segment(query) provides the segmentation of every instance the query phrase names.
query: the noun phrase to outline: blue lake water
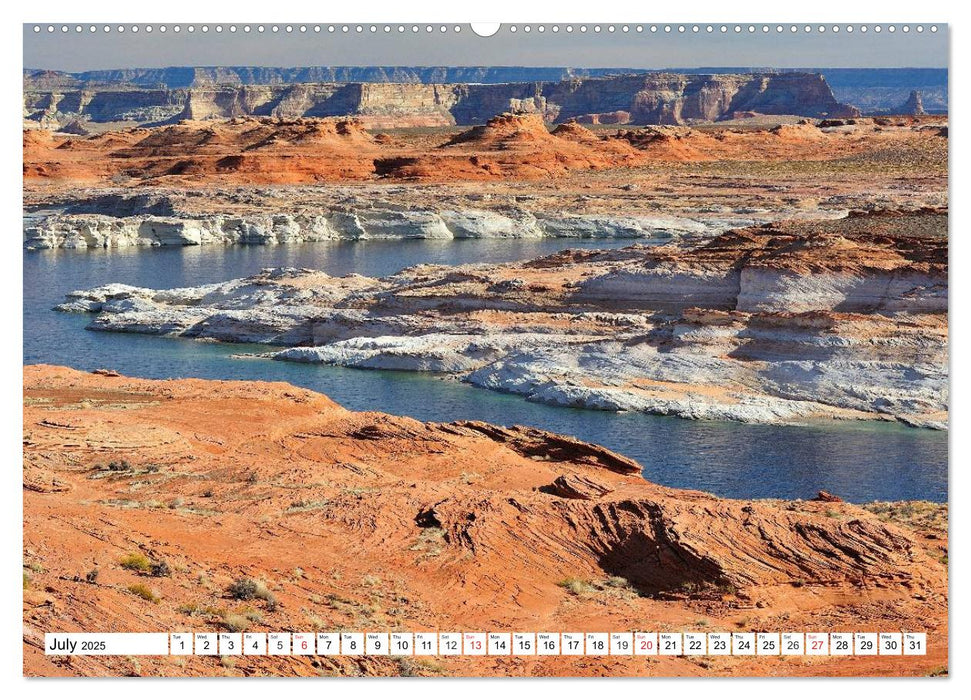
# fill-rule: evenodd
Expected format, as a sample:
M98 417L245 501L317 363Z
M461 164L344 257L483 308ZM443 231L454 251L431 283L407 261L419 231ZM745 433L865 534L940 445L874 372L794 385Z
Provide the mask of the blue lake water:
M802 426L770 426L694 421L637 414L621 414L546 406L432 376L413 373L362 370L259 360L232 359L230 354L266 348L124 334L97 333L83 329L91 317L51 311L67 292L113 282L159 288L196 285L245 276L271 266L311 267L337 276L354 272L377 277L422 262L449 264L516 260L551 253L567 247L618 247L631 242L549 240L377 241L271 246L204 247L78 251L24 252L24 362L60 364L86 370L106 367L134 376L154 378L190 377L285 381L324 393L351 410L376 410L433 421L477 419L505 425L526 424L596 442L640 461L647 479L672 487L693 488L735 498L810 498L821 488L855 502L909 499L947 500L948 434L881 423L831 423Z

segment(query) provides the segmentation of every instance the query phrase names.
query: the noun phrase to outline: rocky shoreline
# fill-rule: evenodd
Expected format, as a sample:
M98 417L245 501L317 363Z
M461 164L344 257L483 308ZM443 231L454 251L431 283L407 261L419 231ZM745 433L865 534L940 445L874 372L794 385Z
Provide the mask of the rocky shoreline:
M947 279L946 210L859 215L835 221L795 222L733 230L712 238L611 250L568 250L545 258L497 265L417 266L378 280L357 275L337 278L313 270L273 269L248 278L194 288L159 290L113 285L73 292L57 310L98 314L88 327L92 330L166 335L287 347L265 355L274 359L355 367L444 373L483 388L517 394L547 404L615 411L636 411L689 418L785 424L820 418L897 420L908 425L943 429L947 420Z
M432 424L386 414L348 411L323 395L283 383L182 380L155 381L39 365L24 367L24 673L28 675L440 675L444 676L723 675L925 675L947 666L947 505L920 502L855 506L828 494L797 501L728 500L697 491L670 489L643 480L640 464L600 446L533 428L464 421ZM447 656L423 665L410 657L240 656L229 666L215 656L189 656L179 665L164 657L132 657L44 655L43 632L89 629L224 631L474 629L633 630L645 627L663 630L858 630L917 629L928 633L928 656L734 656L701 665L697 657ZM244 600L232 595L234 581L259 581L259 594Z
M372 133L353 120L333 119L189 121L170 126L78 137L39 130L24 133L24 248L29 249L212 245L268 245L332 240L514 238L654 238L719 235L729 229L786 220L842 218L851 210L916 209L946 206L947 123L938 117L801 121L733 127L589 129L571 121L550 130L538 115L503 114L469 130L443 129L420 132ZM886 169L887 157L902 173Z
M425 210L364 209L298 214L281 213L246 216L211 216L200 218L149 216L116 217L98 214L64 214L47 216L38 222L29 221L24 230L24 247L29 250L211 245L269 245L311 242L395 239L471 239L600 238L661 239L687 235L713 235L734 226L750 225L768 219L739 216L631 216L535 214L525 209L501 212L484 210Z

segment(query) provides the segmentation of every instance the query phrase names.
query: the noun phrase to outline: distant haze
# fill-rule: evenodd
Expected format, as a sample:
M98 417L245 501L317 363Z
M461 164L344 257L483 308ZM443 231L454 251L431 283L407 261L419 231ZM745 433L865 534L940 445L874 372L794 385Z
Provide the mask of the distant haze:
M424 66L544 66L649 68L742 66L784 68L805 67L947 67L949 62L948 29L942 24L937 32L832 32L791 32L747 33L692 33L635 31L607 33L582 33L550 32L511 33L505 25L495 37L477 37L466 24L460 33L422 31L398 33L396 24L390 33L370 34L367 24L363 33L335 31L315 33L311 24L306 33L284 31L257 33L254 24L250 33L230 33L227 24L219 34L211 24L208 32L194 31L168 32L131 32L131 24L120 34L114 24L110 33L87 31L76 33L72 24L69 32L34 32L32 24L24 24L24 67L74 72L89 70L178 66L376 66L387 65Z

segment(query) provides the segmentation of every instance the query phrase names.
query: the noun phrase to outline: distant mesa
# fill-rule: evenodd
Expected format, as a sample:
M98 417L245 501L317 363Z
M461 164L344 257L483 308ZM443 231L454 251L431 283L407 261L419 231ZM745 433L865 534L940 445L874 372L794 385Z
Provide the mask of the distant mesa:
M782 72L719 73L710 74L646 72L523 82L472 82L479 73L449 69L430 73L418 71L411 82L405 81L411 73L384 69L372 75L366 71L254 69L184 69L192 74L158 73L159 82L149 85L146 71L121 71L85 76L32 71L24 74L24 114L27 124L53 129L78 121L158 125L182 121L255 117L297 118L355 117L368 129L482 125L503 112L538 114L549 125L573 121L593 125L681 125L730 119L740 113L838 118L859 116L859 110L836 99L826 79L818 73ZM536 69L521 69L499 76L533 75ZM470 82L431 82L466 77ZM338 81L350 75L359 79L353 82Z

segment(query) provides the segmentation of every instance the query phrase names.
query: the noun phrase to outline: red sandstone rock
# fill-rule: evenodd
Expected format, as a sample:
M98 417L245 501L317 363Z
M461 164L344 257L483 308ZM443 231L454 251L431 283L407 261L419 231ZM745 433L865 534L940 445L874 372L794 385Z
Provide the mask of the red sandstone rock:
M927 657L862 657L849 667L840 657L820 657L809 665L801 658L727 657L717 665L701 667L687 657L665 657L653 665L633 657L446 658L439 662L442 675L889 675L922 675L947 664L947 569L930 550L941 544L849 504L742 502L656 486L632 474L614 472L615 460L601 448L547 433L475 423L437 424L343 409L321 395L282 383L144 380L96 375L48 365L24 367L24 672L28 675L179 675L246 674L317 675L311 657L238 657L234 670L220 666L218 657L186 657L185 665L147 656L135 670L125 657L53 657L43 654L43 632L86 629L138 631L219 630L240 620L252 631L328 629L532 629L631 630L645 625L684 630L702 618L714 629L786 629L883 630L891 616L895 626L928 631ZM121 557L134 552L167 566L172 575L151 580L160 600L146 601L127 589L145 578L121 565ZM395 658L327 657L329 674L394 675L405 672ZM235 602L225 591L242 576L264 581L275 601ZM597 484L595 499L562 498L540 488L555 483ZM592 582L590 594L576 595L557 584L567 578ZM744 601L762 601L756 613Z

